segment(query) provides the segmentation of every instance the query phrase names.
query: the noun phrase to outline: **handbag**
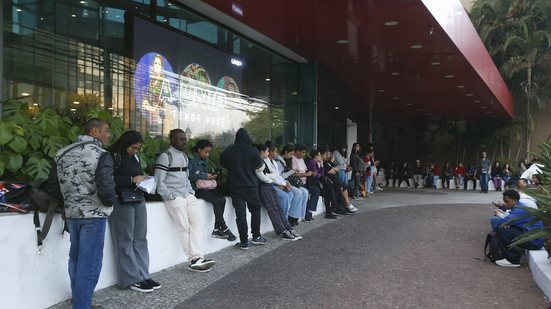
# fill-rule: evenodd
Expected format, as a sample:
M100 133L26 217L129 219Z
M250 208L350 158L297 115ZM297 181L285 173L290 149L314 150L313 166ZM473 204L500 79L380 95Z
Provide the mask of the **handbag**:
M291 175L286 178L286 180L293 186L299 188L303 186L303 184L302 180L298 177L294 175Z
M119 190L119 199L121 203L126 204L135 203L139 203L144 201L144 196L142 192L131 188L124 188Z
M216 188L217 187L217 183L216 180L215 180L200 179L196 181L196 188L199 189L211 190Z

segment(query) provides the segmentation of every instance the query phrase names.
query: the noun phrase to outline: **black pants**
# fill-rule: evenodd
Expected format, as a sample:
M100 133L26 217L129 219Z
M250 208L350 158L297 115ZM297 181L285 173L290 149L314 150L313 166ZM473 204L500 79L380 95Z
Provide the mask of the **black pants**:
M464 178L464 190L467 190L467 185L469 180L472 180L473 182L473 190L476 190L476 181L477 181L475 176L470 175L466 175Z
M399 188L402 182L405 181L407 185L407 187L410 187L409 177L405 176L406 177L400 177L399 179L395 179L395 185L393 186L397 187ZM396 186L396 180L398 180L398 185Z
M333 212L337 211L338 207L338 202L340 195L341 197L340 188L337 187L333 185L326 184L324 185L323 186L323 190L322 195L324 198L324 202L327 214L331 214Z
M516 264L520 263L521 256L521 252L517 251L517 249L507 247L514 241L512 240L516 238L524 232L522 229L514 226L510 227L499 227L495 230L498 237L500 248L503 253L505 258L511 263ZM541 249L530 242L518 245L518 247L529 250L536 250Z
M215 217L214 229L218 229L224 231L228 228L223 217L224 213L226 200L224 196L220 193L215 190L197 189L195 192L195 196L198 198L203 199L213 205L213 210Z
M236 217L236 221L241 243L248 243L248 228L246 216L246 211L247 207L251 215L251 231L253 238L261 236L260 231L261 215L260 211L261 207L261 202L257 188L232 188L230 195L232 199L232 203L235 209Z

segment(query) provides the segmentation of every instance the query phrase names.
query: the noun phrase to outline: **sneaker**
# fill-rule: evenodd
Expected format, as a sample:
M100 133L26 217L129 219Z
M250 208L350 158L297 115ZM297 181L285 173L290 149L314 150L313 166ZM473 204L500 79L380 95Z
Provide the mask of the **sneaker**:
M506 259L502 259L500 260L496 260L495 263L496 265L504 267L520 267L520 264L515 264L511 263Z
M288 231L295 237L295 239L299 240L303 238L294 230L293 230Z
M281 235L282 240L287 240L292 241L299 240L295 238L290 232L286 230L287 231L282 232Z
M267 242L267 240L261 236L254 238L253 236L252 243L255 245L265 245Z
M212 230L211 237L219 239L227 239L228 237L228 235L223 231L219 229Z
M315 220L311 217L308 217L303 220L305 222L311 222Z
M349 215L354 215L355 213L355 211L353 211L347 208L346 210L346 214Z
M384 190L380 187L376 187L375 190L378 191L382 191Z
M215 264L216 263L215 261L202 258L197 258L193 260L192 260L190 264L189 265L189 269L193 271L202 272L206 272L210 270Z
M353 212L357 212L358 210L357 208L350 204L349 204L347 208L348 208L349 211Z
M249 244L247 243L243 243L239 242L235 244L236 247L242 250L249 250Z
M160 289L162 287L160 283L157 282L150 278L146 280L145 281L155 290Z
M137 291L146 293L153 292L154 290L154 289L150 284L145 281L141 281L143 282L136 283L130 286L130 289Z
M337 216L331 213L326 213L325 216L326 219L337 219Z
M337 210L331 213L334 215L339 216L344 216L348 215L347 211L345 210Z
M231 242L235 241L236 240L236 236L228 229L227 229L222 232L226 235L227 235L227 238L226 239Z

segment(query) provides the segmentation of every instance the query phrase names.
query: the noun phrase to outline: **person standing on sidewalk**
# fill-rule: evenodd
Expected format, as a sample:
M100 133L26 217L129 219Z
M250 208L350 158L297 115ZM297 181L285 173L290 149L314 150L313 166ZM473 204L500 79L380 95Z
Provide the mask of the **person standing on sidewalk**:
M90 118L84 126L84 135L79 136L76 142L56 152L53 175L57 175L60 190L64 201L66 219L70 234L70 245L68 269L71 283L73 309L89 309L92 305L92 297L101 272L106 224L108 218L117 199L113 177L113 161L109 153L101 147L108 143L110 138L110 132L109 125L103 120L96 118Z
M187 140L185 132L180 129L172 129L169 134L171 147L160 155L156 161L155 174L155 179L157 183L157 193L161 196L172 219L177 226L178 235L184 251L188 259L190 271L207 272L214 266L215 261L204 258L201 248L201 236L202 220L198 206L197 199L194 195L194 191L188 178L188 158L184 151Z
M149 258L147 236L147 210L142 191L137 189L137 185L145 179L137 153L142 146L143 140L139 132L131 130L126 132L114 143L108 149L115 164L114 178L119 199L114 206L113 211L108 220L115 251L118 282L119 287L123 289L129 288L141 292L151 292L162 287L162 285L150 278L149 271ZM131 198L135 198L134 201L126 199L122 196L129 193Z
M249 250L248 231L246 212L247 207L251 215L251 230L253 238L252 243L256 245L264 245L268 241L260 235L261 212L260 214L261 204L258 188L258 179L256 175L257 170L263 171L264 167L264 162L261 158L258 150L252 146L252 141L248 133L244 128L240 128L236 133L234 144L226 148L222 153L220 157L220 165L228 170L227 184L235 211L236 215L236 219L240 240L235 247L245 250Z
M482 159L479 161L478 168L481 189L481 193L488 193L488 183L490 179L490 167L491 163L489 159L487 158L486 153L487 152L482 152Z
M236 239L235 235L230 231L223 217L225 209L226 200L225 196L215 190L217 184L216 181L218 174L208 172L208 158L213 146L208 140L198 140L193 149L194 155L189 164L189 180L195 192L196 197L202 199L212 204L215 218L214 229L211 234L212 238L225 239L229 241L235 241ZM199 187L205 180L210 183L215 185L208 188Z

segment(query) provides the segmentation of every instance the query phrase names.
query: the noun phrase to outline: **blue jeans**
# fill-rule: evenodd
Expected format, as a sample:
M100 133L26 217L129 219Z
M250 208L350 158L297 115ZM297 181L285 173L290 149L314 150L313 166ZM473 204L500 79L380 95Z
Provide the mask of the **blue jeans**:
M372 184L373 182L373 174L366 176L366 183L365 188L366 192L373 192Z
M70 245L68 269L71 282L73 309L90 309L92 302L92 297L101 272L105 234L107 219L67 219L67 222L70 234Z
M289 211L291 206L291 202L295 194L291 191L286 191L277 185L273 184L273 186L278 196L282 210L286 219L289 215Z
M480 175L480 179L481 191L484 192L488 192L488 188L489 174L485 173L483 173Z
M348 178L345 170L341 169L338 172L339 177L342 184L348 184Z
M291 201L291 205L288 216L295 218L304 218L306 213L306 208L308 200L309 194L307 189L303 187L298 188L296 187L292 187L293 197Z

